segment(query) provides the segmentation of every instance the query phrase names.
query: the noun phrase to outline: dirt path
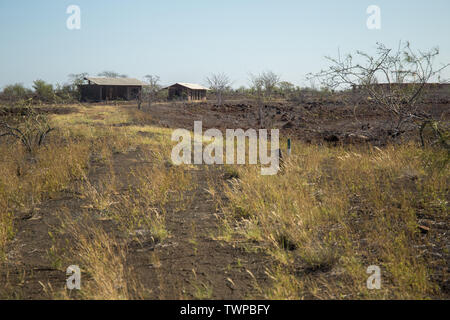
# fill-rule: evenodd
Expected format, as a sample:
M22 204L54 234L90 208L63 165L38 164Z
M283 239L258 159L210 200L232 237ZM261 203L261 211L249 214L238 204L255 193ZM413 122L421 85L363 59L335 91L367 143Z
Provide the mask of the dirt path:
M215 239L218 234L220 212L216 211L216 205L208 190L208 179L223 179L220 168L210 169L203 165L188 170L192 176L193 188L184 195L186 206L182 211L171 209L176 204L169 204L166 215L166 224L170 237L155 245L152 241L145 241L137 245L129 244L127 262L132 267L139 282L146 290L145 298L158 299L237 299L262 297L255 289L253 274L259 285L264 285L267 280L265 269L270 261L268 257L261 253L249 252L232 244ZM17 233L8 250L9 262L0 268L0 292L3 298L38 299L52 298L45 291L44 286L52 288L56 292L64 288L66 276L62 266L57 266L51 250L54 243L52 233L60 224L59 215L63 212L69 212L75 218L86 204L84 200L73 194L62 194L54 199L48 200L29 211L17 215L16 221ZM113 165L116 177L125 186L128 180L130 170L148 161L139 156L138 151L125 154L116 154L113 158ZM105 165L91 164L90 178L94 184L109 173ZM99 221L107 230L113 226L106 221Z
M166 216L167 227L171 236L166 240L156 246L154 250L154 262L149 265L134 264L145 283L149 283L151 288L154 288L153 298L160 299L190 299L194 298L207 299L231 299L254 298L260 297L254 286L255 282L250 273L254 276L259 284L263 284L267 279L264 267L267 263L267 256L257 253L251 253L227 243L214 239L217 235L220 212L216 211L216 206L207 188L208 173L212 174L212 179L221 179L220 170L207 171L206 167L202 166L191 170L192 179L196 182L196 187L185 195L189 203L187 209L179 212L169 211Z

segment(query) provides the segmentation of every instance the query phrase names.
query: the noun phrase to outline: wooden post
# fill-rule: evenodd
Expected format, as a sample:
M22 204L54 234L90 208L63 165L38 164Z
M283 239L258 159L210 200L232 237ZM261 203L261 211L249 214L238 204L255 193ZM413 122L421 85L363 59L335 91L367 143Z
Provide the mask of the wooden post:
M143 89L138 89L138 93L137 97L138 103L138 110L141 110L142 97L142 93L141 90Z

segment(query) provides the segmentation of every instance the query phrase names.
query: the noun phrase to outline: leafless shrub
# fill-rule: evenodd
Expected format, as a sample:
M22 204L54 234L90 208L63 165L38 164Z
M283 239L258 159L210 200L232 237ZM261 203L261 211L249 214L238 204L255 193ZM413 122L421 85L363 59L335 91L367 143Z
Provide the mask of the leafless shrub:
M436 48L426 52L412 50L408 42L400 42L398 49L391 49L378 42L376 54L373 56L358 50L355 56L349 54L342 58L339 53L338 58L325 57L331 64L329 68L316 74L309 74L307 78L312 79L319 78L325 87L333 89L352 89L364 99L368 99L370 103L392 115L394 120L393 128L397 134L401 133L404 124L419 121L419 127L424 122L430 120L430 116L419 110L419 104L427 83L438 78L441 71L450 64L444 65L436 69L433 62L440 51Z
M145 97L144 98L144 99L148 99L149 108L155 99L158 92L161 88L160 84L159 86L160 77L156 75L146 75L145 77L146 81L148 84L148 86L144 88L144 92L143 93Z
M256 100L258 107L258 113L259 123L262 128L264 126L263 105L265 100L270 101L273 92L277 85L280 81L280 76L271 71L266 71L258 75L250 74L250 83L252 88L256 94Z
M274 90L279 83L280 81L280 76L271 71L266 71L261 74L260 77L263 84L264 89L266 98L270 100L272 96Z
M444 147L448 151L450 157L450 132L447 127L443 125L440 121L430 120L422 120L419 129L420 140L423 148L427 145L432 146L436 146L436 145Z
M221 106L223 102L223 96L224 92L228 89L231 84L231 82L229 78L226 74L222 73L217 73L219 74L213 74L209 77L207 79L208 84L209 83L210 87L216 94L217 99L217 103L220 107Z
M50 126L47 116L36 112L32 108L28 107L23 118L18 121L8 123L6 120L0 120L0 137L11 137L21 142L28 152L32 153L43 144L48 134L55 129Z
M261 77L260 76L252 75L251 73L250 78L251 88L255 91L256 95L256 102L258 109L258 115L259 123L260 127L263 127L263 121L264 123L263 114L263 103L264 99L263 90L263 82Z

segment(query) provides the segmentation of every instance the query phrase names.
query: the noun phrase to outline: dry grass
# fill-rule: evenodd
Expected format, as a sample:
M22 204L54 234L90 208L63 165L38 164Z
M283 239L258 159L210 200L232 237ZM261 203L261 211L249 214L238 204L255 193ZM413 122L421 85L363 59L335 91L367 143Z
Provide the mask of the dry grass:
M261 176L256 167L237 167L231 172L238 178L225 183L225 191L230 203L223 204L225 215L222 230L223 239L256 242L256 247L263 248L278 261L278 267L267 272L273 281L273 287L264 289L267 298L284 299L315 298L350 299L384 298L422 299L441 295L438 288L430 279L430 262L419 248L425 240L420 237L417 216L419 212L443 219L448 219L448 183L449 177L448 154L443 151L423 150L411 145L382 148L333 148L295 143L297 150L286 163L284 173L276 176ZM379 265L382 271L382 287L379 291L366 289L367 269L369 265Z
M306 145L295 142L296 150L287 162L283 172L275 176L261 176L257 166L225 166L227 203L222 202L222 190L210 183L209 191L225 212L221 236L223 240L244 243L247 249L267 251L277 263L266 272L274 284L269 288L259 288L267 298L280 299L319 298L324 299L419 298L442 297L438 287L430 278L432 266L446 269L446 262L432 260L423 249L427 241L419 232L417 215L425 215L432 219L448 220L449 180L448 153L432 150L424 150L412 145L379 148L334 148ZM0 259L5 259L5 248L14 235L14 218L17 213L30 209L46 200L58 197L62 191L76 194L84 203L82 216L65 215L57 232L70 243L60 243L49 249L56 267L78 263L83 271L83 291L75 298L94 299L144 299L148 293L139 286L127 261L128 244L145 236L157 242L169 236L165 221L166 210L180 210L190 199L182 198L193 182L183 167L174 166L169 162L171 150L170 130L155 126L149 114L133 109L109 106L77 107L78 113L50 116L51 124L59 130L51 134L49 142L30 157L20 145L0 144ZM114 165L115 155L138 154L142 163L131 170L126 186L118 179ZM367 269L371 264L382 268L382 286L380 290L366 289ZM213 292L210 284L192 282L198 298L209 298ZM108 169L99 179L92 179L89 168L94 164ZM49 292L51 298L73 298L66 292ZM115 227L114 232L107 231L104 227L110 223Z
M91 161L106 165L108 172L98 181L92 181L86 174L79 189L81 196L87 203L83 208L96 211L98 218L86 215L82 222L69 216L65 219L59 232L61 236L65 235L74 240L75 246L70 246L70 252L66 254L64 244L56 251L59 258L71 264L76 260L82 268L83 273L89 275L80 297L86 299L138 299L146 297L148 293L139 285L137 280L133 275L132 268L127 262L128 245L134 241L140 241L151 238L155 244L169 236L165 223L165 211L170 202L181 202L184 190L190 187L190 178L181 167L173 166L166 160L170 154L170 131L146 125L152 121L147 114L131 109L121 109L110 107L100 107L99 112L85 109L74 117L58 117L59 123L70 130L67 136L74 136L91 146ZM124 187L117 179L113 164L114 154L133 152L140 148L139 159L143 163L129 169L128 184ZM98 226L98 221L114 223L114 229L107 232ZM64 292L53 297L71 298ZM170 210L179 210L175 204Z
M88 146L72 141L53 141L44 147L36 151L35 155L30 155L18 144L0 146L0 160L1 164L0 171L0 254L4 250L7 240L12 238L14 234L13 218L15 212L26 210L35 206L41 202L54 196L61 191L70 191L72 181L81 179L86 169L88 160Z
M65 247L69 250L60 256L66 265L75 264L81 266L82 278L82 288L75 297L71 296L71 292L66 290L59 292L51 292L51 298L69 299L72 298L94 300L117 300L142 299L145 292L139 285L132 269L127 262L127 247L113 234L106 232L89 214L85 213L82 217L76 220L69 215L65 214L59 234L60 237L66 237L71 245Z
M183 191L190 187L191 179L181 167L172 166L169 161L171 148L170 130L152 126L152 119L147 113L129 108L106 106L77 106L77 113L50 115L51 125L59 129L50 136L49 142L31 157L18 145L0 144L0 150L0 257L5 259L4 248L14 236L14 217L19 211L28 210L48 199L59 196L62 191L72 193L85 203L80 209L85 213L74 212L62 214L60 227L52 227L53 246L47 250L55 268L63 270L63 266L79 263L83 274L83 290L73 298L66 290L60 291L45 287L50 298L114 299L137 299L145 297L147 293L133 276L132 268L127 264L128 244L145 236L157 242L169 236L165 224L165 212L170 204L172 210L179 210L183 205ZM128 185L123 189L123 181L118 181L114 167L114 155L138 151L139 160L143 163L130 171ZM107 172L93 181L90 173L92 164L107 167ZM108 231L101 226L113 222L114 228Z

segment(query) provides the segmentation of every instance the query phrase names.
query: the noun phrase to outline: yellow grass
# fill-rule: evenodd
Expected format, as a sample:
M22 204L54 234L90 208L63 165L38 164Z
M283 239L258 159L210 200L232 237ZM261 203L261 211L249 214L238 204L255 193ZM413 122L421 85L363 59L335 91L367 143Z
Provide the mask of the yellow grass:
M412 144L402 146L347 148L305 145L294 141L294 153L287 161L282 172L275 176L261 176L257 166L224 166L225 175L230 179L224 186L228 202L222 202L222 188L216 188L217 181L209 183L209 192L218 202L225 214L221 227L221 240L245 243L246 249L263 250L272 256L275 265L266 271L273 284L267 288L255 285L267 298L280 299L318 298L323 299L420 298L440 297L439 289L430 279L430 262L420 249L425 240L419 234L417 215L418 211L433 217L448 219L448 188L450 176L447 153L429 149L424 150ZM18 212L30 209L45 200L58 197L62 191L76 193L85 203L82 218L73 219L65 214L59 233L73 243L65 251L56 243L49 251L57 266L62 267L61 260L71 264L78 263L86 276L80 298L89 299L116 299L145 298L147 293L141 288L126 260L128 240L138 240L137 232L147 232L157 243L170 235L165 224L165 213L169 204L172 210L179 210L188 201L182 197L193 182L183 167L174 166L169 162L171 151L170 130L156 126L148 113L129 108L102 106L76 106L78 112L64 115L52 115L49 120L58 131L52 132L47 144L30 157L19 144L0 143L0 259L7 259L5 248L15 234L14 217ZM143 162L130 172L128 189L119 190L114 164L114 155L135 152L138 148ZM367 267L371 265L381 266L382 286L380 290L367 290ZM211 285L193 281L197 298L209 298L213 293ZM107 172L97 183L90 179L89 171L92 163L107 167ZM119 227L120 235L106 232L97 222L111 220ZM50 293L55 298L73 298L65 292Z
M275 270L267 270L273 282L273 287L263 289L267 297L276 299L327 298L337 299L384 298L420 299L439 295L437 286L429 280L429 266L418 248L421 243L416 214L418 208L428 213L448 217L448 192L449 166L442 166L448 155L445 151L423 150L413 145L378 148L334 148L306 145L295 142L296 150L286 163L284 172L275 176L260 176L258 168L240 166L233 169L239 178L225 184L226 195L231 201L223 205L225 213L222 230L223 239L239 239L258 243L255 247L262 248L272 255L277 262ZM369 276L366 271L370 265L378 265L382 271L382 286L380 290L367 290L366 281Z
M48 251L55 267L60 268L66 264L79 263L84 275L83 289L77 297L87 299L119 299L142 298L147 294L136 282L131 269L126 263L127 243L135 237L137 232L147 233L157 242L170 235L165 226L165 210L170 201L175 202L171 209L178 210L183 204L183 191L190 187L190 178L181 167L172 166L169 161L171 148L170 130L153 126L151 117L146 113L134 109L114 106L77 106L77 113L50 115L51 124L58 129L51 134L47 144L39 149L35 155L27 155L18 143L11 145L0 143L0 258L5 259L5 246L14 236L14 216L17 212L29 209L52 197L58 197L61 191L72 192L86 203L80 210L84 212L81 220L64 213L61 226L50 235L55 239L63 238L70 239L70 245L56 241ZM139 148L143 163L129 173L129 186L127 190L119 190L113 163L114 154L133 152ZM108 167L108 173L94 183L89 176L89 169L92 162ZM98 217L103 221L112 219L122 233L120 237L104 230L98 222ZM67 292L46 288L51 298L73 298ZM92 210L98 213L92 216Z
M95 300L119 300L142 299L145 291L140 287L134 274L132 267L126 264L127 250L126 246L111 234L109 234L98 225L89 214L84 214L80 219L76 220L69 216L63 214L63 221L60 233L60 236L65 236L70 239L67 253L63 255L63 260L67 265L76 264L80 266L83 277L81 282L82 290L76 293L76 298ZM51 292L51 297L56 298L69 299L73 297L71 292L65 290L63 291Z

